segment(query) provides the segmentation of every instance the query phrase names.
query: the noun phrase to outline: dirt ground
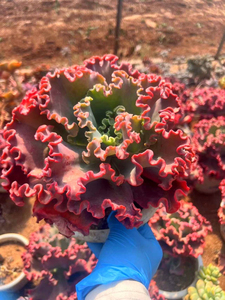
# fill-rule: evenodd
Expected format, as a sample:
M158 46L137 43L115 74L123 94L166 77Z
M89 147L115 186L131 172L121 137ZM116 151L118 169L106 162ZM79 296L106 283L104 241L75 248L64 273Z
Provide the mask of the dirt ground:
M38 0L0 0L0 17L1 21L0 32L0 60L16 59L22 60L24 66L35 66L45 63L58 67L78 63L92 55L101 55L105 53L112 53L114 48L114 36L117 1L99 0ZM119 56L125 58L146 57L159 57L165 50L169 50L167 60L171 60L178 56L202 55L208 53L214 55L216 51L223 33L225 13L225 2L220 0L123 0L120 45Z

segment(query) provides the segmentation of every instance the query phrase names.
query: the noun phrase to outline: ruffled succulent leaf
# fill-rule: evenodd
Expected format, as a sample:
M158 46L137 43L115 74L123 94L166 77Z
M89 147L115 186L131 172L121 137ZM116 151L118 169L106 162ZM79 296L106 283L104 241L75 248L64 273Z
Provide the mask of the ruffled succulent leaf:
M161 243L162 247L166 249L170 254L177 255L192 256L196 258L203 253L203 251L205 244L205 238L208 233L213 230L209 222L199 213L197 209L192 203L188 203L181 200L180 203L180 207L175 213L171 214L167 213L165 208L162 204L150 220L149 223L157 240Z
M205 180L210 179L219 189L219 183L225 176L225 121L224 117L220 117L216 118L213 118L209 120L202 120L194 126L194 134L192 140L193 144L193 148L196 153L197 160L196 163L191 166L191 170L192 168L198 169L195 175L199 182L203 185ZM207 185L209 184L207 181Z
M28 280L36 282L35 288L28 291L29 299L36 300L40 299L59 300L69 300L76 299L75 286L78 282L90 273L96 264L96 259L86 244L82 245L76 244L76 240L74 238L68 239L59 234L55 228L51 228L50 225L43 225L38 231L31 234L27 251L22 256L24 264L24 272Z
M192 91L187 89L186 89L179 95L181 99L182 105L183 110L184 108L184 115L191 117L192 121L198 121L203 119L207 119L216 118L224 115L225 109L225 91L218 88L207 87L203 88L197 88Z

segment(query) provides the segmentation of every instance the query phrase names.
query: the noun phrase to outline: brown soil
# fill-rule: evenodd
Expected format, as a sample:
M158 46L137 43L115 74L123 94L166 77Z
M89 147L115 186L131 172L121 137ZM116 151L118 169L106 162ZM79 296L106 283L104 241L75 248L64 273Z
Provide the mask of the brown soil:
M172 274L171 273L168 266L166 269L164 259L162 261L153 279L155 280L159 289L166 291L180 291L186 288L194 281L195 277L196 267L197 267L196 263L196 259L195 259L191 257L182 257L181 260L181 268L182 275Z
M5 243L0 245L0 285L6 284L10 282L19 276L23 268L23 262L21 256L21 255L25 250L25 249L22 245L15 243L11 242L9 243Z
M7 193L0 193L0 201L2 209L3 214L0 221L1 223L0 230L0 234L9 233L17 233L22 235L29 239L29 237L31 233L39 228L40 224L36 223L36 218L32 216L32 204L34 203L34 199L30 199L26 201L27 203L23 207L19 207L14 204L14 203L9 197ZM43 222L40 223L43 224Z
M35 66L46 62L52 66L64 66L71 64L78 63L92 55L101 55L105 53L112 53L114 48L114 35L117 1L99 0L92 1L74 0L1 0L0 5L0 16L1 20L0 37L0 60L9 59L18 59L23 61L24 66ZM119 55L125 57L145 56L158 57L163 50L169 50L169 60L182 55L187 56L206 53L215 54L223 32L224 22L225 4L223 0L130 0L124 0L123 4Z

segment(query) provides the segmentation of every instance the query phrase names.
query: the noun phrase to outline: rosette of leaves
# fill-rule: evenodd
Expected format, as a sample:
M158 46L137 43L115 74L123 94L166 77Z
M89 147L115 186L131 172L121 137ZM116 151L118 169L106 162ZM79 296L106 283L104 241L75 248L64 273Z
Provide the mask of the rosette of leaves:
M185 297L184 300L206 300L204 299L213 300L225 300L225 293L218 285L214 285L212 282L206 281L199 279L196 284L196 287L189 287L188 289L188 293Z
M167 83L159 76L142 74L135 70L128 64L118 65L118 58L112 55L106 55L102 57L93 57L86 61L83 66L75 66L49 73L41 80L38 90L28 93L19 106L14 109L12 120L5 128L4 136L9 143L2 156L5 166L1 177L7 179L3 186L9 191L11 199L19 206L24 205L26 197L37 195L33 210L39 221L44 218L47 222L56 224L62 234L70 237L75 230L87 235L91 225L98 225L111 210L117 210L116 218L129 228L140 225L142 216L141 209L158 206L163 201L168 212L175 212L179 207L178 197L189 190L185 180L193 158L193 154L188 137L180 130L173 131L175 116L180 110L178 98L171 90L171 85Z
M180 94L181 103L185 116L191 118L194 123L198 122L199 120L206 119L216 118L220 116L224 116L225 112L225 90L220 89L218 88L206 87L204 88L195 88L193 91L188 89L184 90L184 92Z
M151 280L150 284L148 289L151 300L167 300L163 295L159 294L159 290L155 281L153 280Z
M209 222L199 213L197 208L191 203L186 202L182 200L180 202L180 207L177 212L170 214L167 213L165 208L162 204L150 220L149 223L156 238L160 243L164 251L172 255L176 256L180 255L185 256L191 256L196 258L203 253L204 245L205 247L205 238L208 233L213 230Z
M218 278L222 275L219 270L219 268L211 264L207 265L209 266L204 267L204 266L199 270L198 275L199 278L205 281L211 281L213 284L218 285L219 285L219 283Z
M213 118L209 120L202 120L195 125L193 138L192 139L193 148L196 152L197 160L196 162L198 170L197 179L206 189L210 189L209 188L210 181L214 183L216 189L218 189L220 181L225 177L225 118L221 116L217 118ZM203 192L205 190L202 188Z
M31 234L27 251L22 256L24 264L24 272L28 280L34 282L35 288L29 290L28 293L29 299L34 300L44 299L53 300L68 300L77 299L75 290L75 286L77 283L91 272L96 263L96 259L86 244L82 245L76 244L76 240L74 238L68 239L59 234L57 229L47 224L41 227L38 231Z

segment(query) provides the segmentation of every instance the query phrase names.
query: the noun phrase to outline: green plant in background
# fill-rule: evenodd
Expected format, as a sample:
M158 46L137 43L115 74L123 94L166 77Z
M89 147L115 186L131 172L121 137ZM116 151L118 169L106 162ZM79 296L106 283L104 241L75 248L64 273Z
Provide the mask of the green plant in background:
M188 293L185 297L184 300L225 300L225 293L218 285L214 285L211 281L205 281L201 279L199 279L196 284L196 287L189 287L188 289Z
M225 300L225 292L220 288L218 278L222 275L217 267L212 265L212 264L207 265L209 266L203 267L201 268L198 274L198 278L200 278L197 282L195 287L189 287L188 289L188 293L185 297L184 300Z
M201 267L198 277L203 280L205 281L209 281L216 285L220 285L219 284L218 278L222 275L217 267L211 264L210 264L206 267Z
M59 14L60 5L59 0L55 0L55 3L54 8L57 14Z
M225 76L224 76L220 78L219 81L219 85L221 89L225 89Z

